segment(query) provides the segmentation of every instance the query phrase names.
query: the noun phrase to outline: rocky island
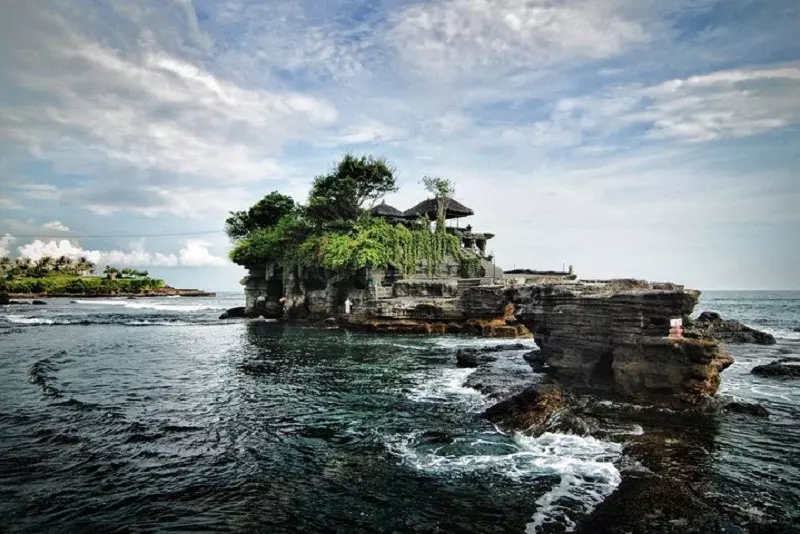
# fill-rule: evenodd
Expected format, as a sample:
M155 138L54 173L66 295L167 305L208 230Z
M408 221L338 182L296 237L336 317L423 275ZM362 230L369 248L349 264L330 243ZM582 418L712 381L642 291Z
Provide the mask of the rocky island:
M403 211L377 200L396 188L392 169L384 160L347 155L330 173L315 180L306 206L299 206L290 198L275 191L245 212L234 212L227 221L228 234L237 241L230 258L249 269L244 281L246 306L238 314L292 321L313 321L378 332L431 333L464 333L501 338L533 338L541 349L540 360L545 371L561 385L604 392L643 402L654 402L673 407L695 407L705 402L717 392L721 372L734 361L716 339L697 328L690 337L671 329L671 321L688 325L700 293L675 284L634 280L580 281L574 271L502 270L486 249L494 234L461 223L475 212L452 198L453 183L436 177L422 180L431 197ZM361 206L371 200L372 208Z
M699 497L708 481L703 466L710 461L709 433L684 433L686 428L714 428L717 414L762 418L770 416L764 407L717 397L722 372L734 362L722 343L775 343L769 335L707 312L692 320L700 292L678 284L631 279L581 280L575 271L502 270L486 247L495 234L469 225L473 210L454 199L453 183L439 178L422 179L431 196L404 211L386 204L382 197L396 188L392 169L384 160L347 155L327 174L316 178L305 206L278 192L272 192L246 211L232 212L225 225L235 244L229 257L249 271L243 281L246 306L223 313L223 317L258 317L385 333L464 334L507 339L534 339L537 349L507 341L496 346L459 350L453 365L476 368L463 385L477 389L494 402L482 415L503 430L536 436L551 432L592 436L621 443L625 454L635 465L619 464L622 481L616 491L578 526L579 532L703 532L724 530L752 520L733 511L720 512L711 501ZM641 434L617 433L620 423L644 429ZM781 360L780 374L790 376L796 369Z

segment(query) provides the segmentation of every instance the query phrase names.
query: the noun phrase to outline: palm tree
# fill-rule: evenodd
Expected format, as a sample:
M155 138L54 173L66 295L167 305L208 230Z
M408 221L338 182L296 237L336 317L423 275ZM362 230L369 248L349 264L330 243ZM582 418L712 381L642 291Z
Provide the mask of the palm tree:
M68 272L70 271L69 267L72 265L72 261L68 256L62 255L55 260L54 270L57 272Z
M75 268L76 274L80 276L85 276L92 273L94 269L95 265L86 258L88 257L82 256L77 261Z
M31 270L32 264L31 260L27 258L19 258L15 261L16 271L20 276L24 276L28 275L30 270Z

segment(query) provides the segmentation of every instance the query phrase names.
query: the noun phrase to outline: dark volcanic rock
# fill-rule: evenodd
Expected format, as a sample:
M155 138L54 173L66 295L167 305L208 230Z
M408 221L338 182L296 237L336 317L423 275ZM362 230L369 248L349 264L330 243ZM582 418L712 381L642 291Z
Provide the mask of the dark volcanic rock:
M503 352L524 350L530 347L527 345L519 343L515 344L509 344L486 347L459 349L456 353L457 367L464 368L474 368L486 363L492 362L498 359L497 353Z
M717 391L720 380L719 374L733 362L732 357L715 341L708 339L668 338L671 318L688 318L696 304L699 292L681 289L666 290L649 288L640 284L635 286L595 286L579 285L538 285L515 288L511 297L516 307L517 318L532 331L545 365L544 371L563 385L608 391L640 401L661 403L674 407L693 406Z
M546 362L542 352L538 349L528 352L523 355L524 360L529 364L534 372L541 372L544 368Z
M492 355L469 351L459 350L456 354L456 363L458 368L476 368L482 363L487 363L496 360L496 357Z
M758 417L769 417L769 412L762 405L753 403L735 402L731 402L726 404L723 409L728 412L733 413L753 416Z
M759 376L778 377L800 377L800 360L784 358L765 365L761 365L754 367L751 373Z
M650 475L624 478L619 487L580 524L578 532L587 533L702 533L719 532L725 524L718 511L683 483L669 478Z
M47 305L47 302L40 300L34 300L30 303L33 305Z
M6 305L10 303L10 300L8 294L2 293L0 293L0 305Z
M248 317L245 307L237 307L231 308L226 311L219 316L219 320L220 319L244 318Z
M543 424L550 416L563 407L563 397L560 389L552 384L538 384L528 387L516 394L488 408L484 413L484 417L494 423L513 429L524 429Z
M686 335L700 335L710 337L727 343L736 344L749 344L772 345L776 343L774 336L747 326L735 320L724 320L717 312L712 312L704 311L686 328Z

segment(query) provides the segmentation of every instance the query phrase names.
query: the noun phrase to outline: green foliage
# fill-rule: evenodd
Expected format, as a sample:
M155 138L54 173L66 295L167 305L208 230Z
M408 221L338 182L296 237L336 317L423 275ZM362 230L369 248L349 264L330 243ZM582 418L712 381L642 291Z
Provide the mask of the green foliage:
M49 295L100 295L124 293L136 294L165 287L165 282L160 279L145 278L131 279L112 279L91 276L83 277L69 275L53 274L48 276L37 278L26 277L0 281L0 291L11 293L45 293Z
M440 269L448 252L456 258L460 258L460 242L457 237L444 233L431 233L426 228L410 229L401 225L392 225L380 218L366 217L360 220L349 233L329 232L309 238L299 246L299 262L306 266L321 267L341 276L348 276L363 268L383 268L389 265L393 265L405 274L415 273L422 266L429 274L433 274Z
M66 256L62 256L56 259L48 256L43 256L35 262L29 259L25 258L12 259L6 256L0 257L0 277L8 279L8 280L21 277L42 277L49 276L53 274L70 274L75 276L84 275L93 272L95 266L84 257L74 260Z
M459 276L463 278L481 278L486 275L486 271L481 264L480 260L477 256L467 255L462 255L459 260Z
M278 221L274 226L253 231L243 238L238 240L229 254L230 259L235 263L247 267L262 265L269 261L276 261L280 263L284 263L291 260L295 253L295 249L309 233L308 225L295 215L286 215Z
M230 217L226 218L225 225L226 233L233 239L243 238L253 231L273 227L284 217L294 213L296 209L295 201L289 196L274 191L264 197L246 211L230 212Z
M426 177L423 181L427 189L442 200L436 232L431 232L425 219L413 228L369 216L363 206L397 190L393 169L384 159L346 154L328 175L316 177L312 186L307 207L299 209L289 197L272 192L246 212L232 212L226 223L227 233L237 241L228 255L233 262L246 267L259 267L271 262L277 263L287 281L298 267L320 269L337 279L352 276L363 268L374 269L392 266L407 275L423 270L431 274L439 273L448 254L458 261L462 259L460 238L445 232L444 217L445 203L454 190L453 183L446 179Z
M363 214L363 204L369 201L375 201L389 193L397 190L394 169L384 159L367 156L357 157L347 153L329 174L315 178L310 192L308 205L305 210L306 215L311 222L318 226L331 224L338 225L354 222Z

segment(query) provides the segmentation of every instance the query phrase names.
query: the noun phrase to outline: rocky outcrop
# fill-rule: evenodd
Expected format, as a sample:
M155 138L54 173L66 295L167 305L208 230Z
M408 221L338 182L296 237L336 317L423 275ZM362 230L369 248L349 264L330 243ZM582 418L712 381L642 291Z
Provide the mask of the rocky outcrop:
M247 318L248 315L244 306L239 307L234 307L229 309L222 313L219 317L220 320L228 319L241 318Z
M697 301L699 293L676 286L660 290L645 282L625 280L618 283L529 286L514 288L509 296L516 307L518 320L532 331L545 365L544 370L561 384L577 387L600 389L638 400L662 403L677 407L688 406L716 393L720 380L720 372L733 363L732 357L715 341L707 339L669 338L670 318L688 318Z
M716 312L704 311L686 327L685 335L695 337L707 337L733 344L747 344L774 345L776 341L773 335L752 328L734 320L725 320Z
M516 344L512 345L498 345L489 347L473 348L467 348L456 350L456 359L457 367L464 368L475 368L482 364L493 362L498 359L497 353L516 350L527 350L529 346L521 344Z
M485 418L494 423L513 430L524 429L543 424L550 416L563 407L564 401L561 390L555 384L536 384L526 388L520 392L495 404L487 409L483 414Z
M700 293L672 283L653 283L632 279L584 282L560 279L540 284L489 284L477 279L415 277L388 282L386 273L368 271L348 281L335 281L310 271L297 272L288 277L274 265L262 271L252 271L246 286L246 313L253 316L319 321L336 316L338 325L348 328L390 333L422 333L427 334L468 333L486 337L513 338L534 337L541 350L535 357L535 365L565 386L600 389L636 400L640 399L680 407L693 404L715 393L720 383L719 373L734 361L718 343L701 333L685 338L669 339L670 319L680 318L687 324ZM461 365L472 365L468 356L463 355Z
M757 366L752 369L751 373L755 375L768 377L789 378L796 378L800 377L800 360L788 358L784 358L764 365Z

